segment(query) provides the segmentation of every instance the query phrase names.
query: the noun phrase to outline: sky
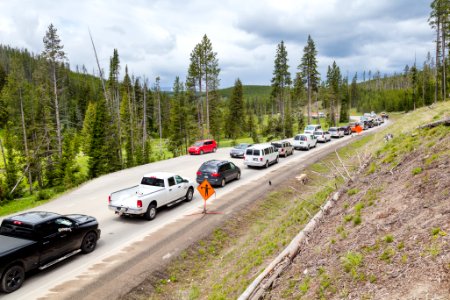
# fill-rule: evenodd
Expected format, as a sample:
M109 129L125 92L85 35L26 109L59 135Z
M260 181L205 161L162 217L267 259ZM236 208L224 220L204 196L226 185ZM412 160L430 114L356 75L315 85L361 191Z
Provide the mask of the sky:
M0 0L0 44L18 48L25 48L38 55L43 49L43 38L50 24L55 26L70 65L73 70L84 65L90 74L99 75L89 35L91 31L102 69L108 74L109 61L114 49L118 49L122 77L127 64L130 75L148 79L151 85L159 75L162 87L171 87L177 75L184 82L188 70L190 54L206 33L219 60L221 88L233 86L238 77L244 85L269 85L272 78L277 45L284 40L288 55L291 76L295 77L308 36L312 38L316 45L319 71L324 81L327 68L335 60L343 75L352 78L357 71L361 81L363 71L379 72L383 75L402 72L406 65L413 65L416 58L419 68L423 64L429 51L433 57L434 34L428 23L431 1L421 0L224 0L218 1L196 0L65 0L61 1L41 0Z

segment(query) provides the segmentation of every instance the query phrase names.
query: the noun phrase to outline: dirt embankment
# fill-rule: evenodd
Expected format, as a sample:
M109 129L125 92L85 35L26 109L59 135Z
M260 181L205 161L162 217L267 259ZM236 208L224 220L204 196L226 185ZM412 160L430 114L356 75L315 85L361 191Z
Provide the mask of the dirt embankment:
M276 281L272 290L266 294L266 299L317 299L450 299L450 127L441 126L437 128L422 130L397 137L376 153L376 157L365 172L349 185L346 193L323 225L318 228L285 274Z

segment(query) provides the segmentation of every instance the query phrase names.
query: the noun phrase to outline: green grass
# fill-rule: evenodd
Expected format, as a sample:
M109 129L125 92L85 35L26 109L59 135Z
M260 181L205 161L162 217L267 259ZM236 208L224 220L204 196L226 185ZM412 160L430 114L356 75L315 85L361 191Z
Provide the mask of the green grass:
M412 172L413 175L417 175L421 173L423 172L421 171L423 171L421 167L417 167L413 169Z
M50 201L50 200L58 195L54 189L47 189L38 192L32 195L8 201L3 201L0 207L0 216L3 216L16 213L21 211L41 205L46 203Z

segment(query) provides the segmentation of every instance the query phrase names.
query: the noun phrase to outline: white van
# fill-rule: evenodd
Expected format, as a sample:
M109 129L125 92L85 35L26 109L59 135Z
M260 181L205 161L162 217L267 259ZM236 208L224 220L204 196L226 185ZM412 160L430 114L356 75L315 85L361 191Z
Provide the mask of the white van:
M307 134L314 135L315 130L316 131L318 131L322 130L321 125L315 124L310 124L305 127L304 134Z
M267 168L270 164L278 163L279 159L279 154L277 150L273 145L267 144L257 144L247 148L244 157L244 165L249 167L254 166L264 166Z

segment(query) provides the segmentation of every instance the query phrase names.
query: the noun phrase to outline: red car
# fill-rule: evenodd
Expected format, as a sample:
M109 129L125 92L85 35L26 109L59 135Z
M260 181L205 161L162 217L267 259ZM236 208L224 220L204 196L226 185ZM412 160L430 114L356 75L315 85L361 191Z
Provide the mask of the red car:
M210 152L216 152L217 148L217 144L215 140L214 140L208 139L210 140L203 140L195 142L188 150L189 154L193 155L194 154L202 154Z

